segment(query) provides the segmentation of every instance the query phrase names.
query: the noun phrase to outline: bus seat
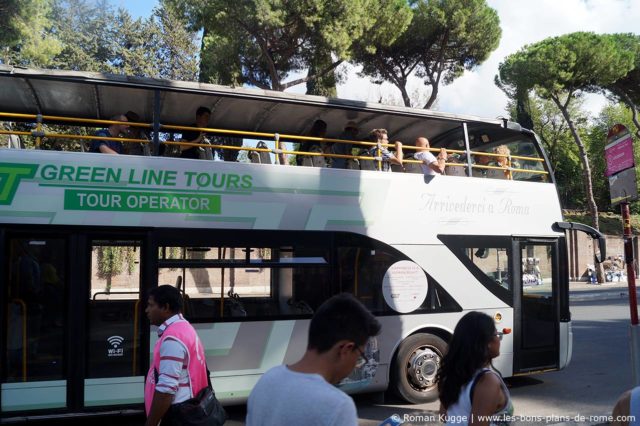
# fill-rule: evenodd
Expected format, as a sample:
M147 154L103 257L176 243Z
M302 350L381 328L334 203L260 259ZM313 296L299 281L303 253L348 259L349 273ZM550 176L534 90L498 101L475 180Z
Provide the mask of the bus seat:
M373 158L370 160L366 160L364 159L360 160L360 170L377 170L377 165Z
M256 151L251 151L249 154L252 163L271 164L270 152ZM261 149L269 149L265 142L260 141L256 144L256 148Z
M350 170L360 170L360 163L358 159L353 159L349 158L351 159L347 159L347 166L346 168Z
M493 169L489 169L486 173L486 177L488 178L497 179L508 179L508 175L503 170Z
M19 136L17 135L10 134L9 136L8 134L8 148L15 149L24 149L24 147Z
M312 167L325 167L325 158L322 156L314 155L316 156L307 157L310 161ZM322 150L320 146L315 145L310 148L309 152L316 153L322 153Z
M213 152L212 148L208 147L204 148L200 147L199 152L199 158L202 160L212 160L214 159ZM209 140L205 139L204 138L204 143L209 144L210 146L210 144Z
M248 158L250 159L251 163L260 163L260 157L258 152L254 151L250 151L248 154Z
M445 172L446 175L451 176L466 176L465 169L466 168L461 165L462 166L447 166Z

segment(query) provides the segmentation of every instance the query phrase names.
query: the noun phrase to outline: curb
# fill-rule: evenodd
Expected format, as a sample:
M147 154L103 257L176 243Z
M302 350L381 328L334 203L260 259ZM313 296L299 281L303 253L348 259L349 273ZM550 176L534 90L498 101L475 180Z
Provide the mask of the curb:
M570 302L582 301L601 300L628 299L629 291L624 289L619 289L617 290L602 290L586 291L570 293L569 298ZM638 296L638 289L636 293Z

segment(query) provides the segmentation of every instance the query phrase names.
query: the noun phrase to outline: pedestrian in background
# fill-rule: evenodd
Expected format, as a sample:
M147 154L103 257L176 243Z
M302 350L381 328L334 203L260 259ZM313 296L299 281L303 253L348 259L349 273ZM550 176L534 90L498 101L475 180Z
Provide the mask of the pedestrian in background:
M319 426L356 426L358 422L355 405L352 398L334 386L350 374L355 367L364 365L367 361L365 357L365 346L369 338L375 336L379 333L381 326L377 319L356 299L350 294L341 294L333 297L321 305L314 315L309 326L307 350L301 359L294 364L277 366L267 371L255 386L248 399L246 425L253 426L292 425Z
M633 426L640 425L640 387L636 387L623 393L617 401L613 409L611 426Z
M508 390L500 375L492 366L492 360L500 354L500 343L503 333L497 331L493 319L484 313L472 311L463 316L456 326L447 353L444 357L437 378L441 404L439 413L445 416L445 424L467 425L465 424L483 425L508 423L513 414L513 407Z

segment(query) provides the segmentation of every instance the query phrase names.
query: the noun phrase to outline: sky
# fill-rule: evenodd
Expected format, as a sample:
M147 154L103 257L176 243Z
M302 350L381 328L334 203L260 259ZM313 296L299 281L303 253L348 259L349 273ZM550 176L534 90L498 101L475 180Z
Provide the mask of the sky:
M506 116L507 99L503 92L494 85L494 77L497 73L499 64L510 54L517 52L524 46L547 38L577 31L590 31L598 33L632 32L640 35L640 0L487 0L488 5L496 10L499 16L502 30L502 37L499 46L481 66L469 71L449 85L440 87L437 103L433 108L441 111L460 114L469 114L490 118ZM357 67L346 65L347 77L344 84L338 85L338 97L343 98L376 102L380 99L400 101L400 92L390 84L374 85L367 79L357 77ZM127 8L134 17L148 17L153 7L157 4L157 0L110 0L115 6ZM588 95L585 106L595 116L606 103L606 99L600 95ZM410 93L424 85L417 79L411 82ZM300 93L304 93L306 85L300 85L288 91Z

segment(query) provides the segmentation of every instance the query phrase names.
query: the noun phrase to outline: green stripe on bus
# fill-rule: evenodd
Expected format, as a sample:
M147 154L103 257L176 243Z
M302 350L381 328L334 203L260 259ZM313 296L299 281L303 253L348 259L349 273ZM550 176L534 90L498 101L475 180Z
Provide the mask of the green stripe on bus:
M255 217L238 217L224 216L226 217L214 216L216 217L210 216L190 215L186 217L186 221L198 221L221 222L234 222L251 223L255 223L256 219Z

